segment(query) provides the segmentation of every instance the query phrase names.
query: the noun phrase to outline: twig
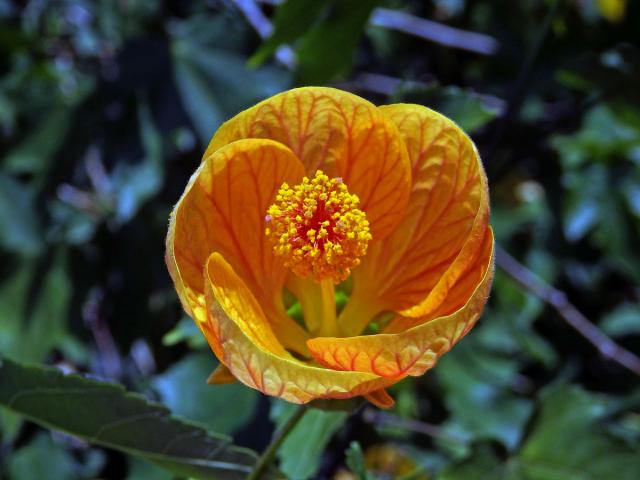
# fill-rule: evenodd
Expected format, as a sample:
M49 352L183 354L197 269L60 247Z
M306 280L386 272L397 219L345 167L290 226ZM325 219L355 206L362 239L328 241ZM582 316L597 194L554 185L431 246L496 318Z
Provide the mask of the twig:
M425 19L401 11L384 8L376 8L373 12L369 22L372 25L404 32L442 45L491 56L498 50L499 44L497 40L490 36L484 34L463 30Z
M238 9L240 10L250 24L262 39L269 37L273 31L273 26L270 20L264 14L254 0L233 0ZM284 45L277 48L275 55L276 59L284 66L289 69L293 69L296 62L295 52L289 47Z
M92 333L94 337L99 355L102 370L101 374L110 379L121 379L123 371L123 363L118 350L117 345L109 328L108 322L103 318L100 311L104 296L102 289L95 287L90 290L88 297L82 308L82 316L85 323Z
M428 88L430 84L413 80L405 80L395 77L374 73L363 72L357 74L354 78L336 85L340 88L353 91L366 91L389 96L393 95L401 89L415 90L416 89Z
M447 46L486 55L493 55L499 48L499 44L496 39L488 35L456 28L433 21L414 16L405 12L384 8L375 8L369 20L369 24L383 28L394 30L419 37L423 39ZM268 37L273 32L273 26L257 5L255 0L232 0L262 38ZM295 53L288 47L281 47L276 53L276 58L290 69L295 63ZM281 0L260 0L258 2L273 5L281 5Z
M446 441L460 445L465 445L468 443L464 438L447 432L438 426L424 422L404 418L378 410L367 408L363 413L363 418L366 422L378 425L396 427L413 432L423 434L432 437L439 438Z
M496 245L496 264L513 279L540 299L554 308L563 319L586 339L605 357L615 362L640 376L640 358L628 350L619 345L606 335L574 306L569 302L565 293L549 285L520 263L500 247Z
M421 81L411 80L407 80L391 76L381 74L366 72L360 72L353 79L348 81L339 83L337 86L343 89L353 91L365 91L390 96L396 94L399 90L408 91L426 89L437 87L437 83L429 83ZM478 99L486 106L496 111L498 115L502 114L506 107L505 101L497 97L491 95L474 92L468 92L471 96Z
M266 449L259 458L255 467L251 473L247 478L247 480L259 480L265 472L272 461L279 448L288 435L294 428L306 413L307 409L304 405L300 405L293 414L279 430L275 434Z

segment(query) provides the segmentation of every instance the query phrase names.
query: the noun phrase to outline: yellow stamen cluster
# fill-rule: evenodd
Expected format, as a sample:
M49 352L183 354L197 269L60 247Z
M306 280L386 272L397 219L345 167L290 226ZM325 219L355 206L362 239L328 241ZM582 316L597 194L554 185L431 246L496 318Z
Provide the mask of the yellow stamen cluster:
M276 197L276 202L269 207L266 218L266 235L274 243L274 252L285 259L285 265L300 277L312 277L318 281L330 278L337 284L347 278L351 269L360 263L360 257L366 253L368 242L372 239L365 212L358 209L359 201L357 196L349 193L341 178L330 178L321 171L317 171L313 179L304 177L301 184L291 187L286 182L281 186Z

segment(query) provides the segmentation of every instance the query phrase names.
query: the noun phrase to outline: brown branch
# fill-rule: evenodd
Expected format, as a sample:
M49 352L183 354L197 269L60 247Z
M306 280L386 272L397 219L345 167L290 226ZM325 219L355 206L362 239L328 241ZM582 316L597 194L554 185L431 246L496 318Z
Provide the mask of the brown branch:
M384 8L375 8L369 20L370 25L397 31L450 47L487 55L495 54L499 48L499 44L496 39L488 35L456 28L434 21L418 17L402 11ZM270 22L257 5L255 0L233 0L234 2L261 37L266 39L271 33L273 28ZM295 62L295 54L289 49L284 55L287 61ZM282 0L257 0L261 3L273 5L280 5Z
M344 82L339 83L336 87L351 91L362 91L371 92L388 96L394 95L399 91L404 90L408 91L426 89L437 87L438 83L428 83L420 81L399 78L376 73L364 72L359 72L354 78ZM496 111L498 115L502 115L506 107L504 100L491 95L474 92L468 92L472 97L478 99L488 107Z
M496 244L496 264L510 277L541 300L554 308L563 319L587 340L605 357L615 362L640 376L640 358L615 342L604 333L568 301L567 294L549 285L520 263L503 249Z
M414 16L405 12L384 8L376 8L368 22L372 25L403 32L412 35L443 45L486 55L492 55L498 50L499 44L497 40L490 36L484 34L463 30L429 20Z
M420 421L400 417L396 415L388 413L376 409L368 408L363 411L363 418L366 422L380 426L396 427L405 430L441 439L459 445L466 445L468 442L463 438L445 431L439 426Z

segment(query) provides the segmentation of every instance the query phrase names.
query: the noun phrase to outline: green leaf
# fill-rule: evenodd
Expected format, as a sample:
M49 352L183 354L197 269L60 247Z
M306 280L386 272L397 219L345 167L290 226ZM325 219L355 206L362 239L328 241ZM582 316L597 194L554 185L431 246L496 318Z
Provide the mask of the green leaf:
M16 174L30 174L41 173L47 169L50 161L61 145L70 125L72 110L67 105L45 115L35 129L14 149L4 159L4 168L9 172Z
M39 219L35 207L35 192L11 177L0 174L0 224L4 226L0 231L0 247L10 251L33 256L40 252L44 245Z
M180 320L175 326L163 336L162 341L163 345L168 346L174 346L184 341L191 349L199 349L207 346L206 339L196 325L193 319L185 315Z
M635 480L640 469L640 454L607 434L602 429L603 422L611 412L613 405L604 397L592 394L574 386L559 386L548 391L542 397L542 404L537 420L518 457L518 464L524 478L539 479L558 479L585 480L605 478L614 478L618 480Z
M364 456L359 442L353 441L346 452L346 463L350 470L356 474L359 480L369 480L369 476L365 464Z
M482 344L498 354L511 355L517 355L524 354L536 361L540 362L549 369L554 367L558 360L556 352L547 341L534 330L533 325L545 308L543 302L533 295L525 291L510 278L500 271L495 275L494 286L495 291L500 293L495 298L493 303L488 307L484 316L484 320L476 333ZM533 249L529 255L531 259L527 262L539 276L542 272L540 267L545 264L545 255Z
M300 71L300 83L305 84L324 84L337 78L346 76L350 71L353 61L355 50L372 11L379 2L378 0L334 0L328 9L326 17L319 23L310 29L301 39L298 48L296 49Z
M149 107L145 102L141 101L138 107L138 120L141 140L145 155L141 161L133 165L122 163L118 164L114 170L111 181L114 187L116 200L115 223L121 225L132 219L142 205L156 194L161 187L164 180L163 149L162 138L153 121Z
M273 67L267 67L256 70L248 70L245 58L232 50L225 50L204 42L201 36L188 27L189 21L185 25L180 25L172 39L171 48L175 80L185 109L192 121L198 137L203 145L207 145L212 135L223 121L267 97L279 92L290 85L290 76L284 70Z
M55 442L51 435L47 433L40 432L30 443L14 452L8 459L7 464L8 477L15 480L68 479L95 478L105 464L104 452L94 449L83 450L80 461L65 448L64 437L61 441Z
M26 261L18 266L11 276L0 288L0 312L3 320L0 326L0 351L4 355L21 361L40 362L55 348L65 349L69 342L67 327L68 306L72 290L67 270L65 252L57 252L47 270L40 273L35 262ZM33 297L31 302L26 300Z
M562 162L565 168L574 168L584 164L596 161L606 161L611 157L617 155L626 156L637 146L640 139L640 129L634 124L633 119L628 119L619 114L606 104L601 104L594 107L585 115L582 127L578 132L570 135L555 135L551 141L552 146L557 150L561 157Z
M310 408L285 440L278 451L278 457L280 461L280 469L290 478L302 480L312 478L319 466L322 453L333 435L342 427L348 415L344 412L331 412ZM271 417L276 421L277 428L281 427L296 410L299 406L280 401L274 401L272 405Z
M250 420L258 399L258 392L240 383L225 385L207 385L206 380L216 366L216 361L211 353L197 353L188 355L182 360L174 365L165 373L154 378L152 384L159 393L162 401L176 414L189 420L196 422L213 431L230 434ZM184 389L188 384L189 394L185 396Z
M640 334L640 305L636 304L623 304L605 316L601 321L600 325L603 330L609 335L616 337L633 334Z
M135 457L131 457L128 462L129 466L127 480L174 480L174 476L169 472L154 465L143 461Z
M500 460L492 450L490 445L481 443L476 446L471 456L458 464L445 469L441 474L437 476L437 480L468 480L472 479L493 480L503 480L507 477L504 474L505 466L501 464Z
M54 428L79 437L89 442L143 458L173 472L177 475L203 479L243 479L252 468L256 459L254 452L232 445L227 437L207 432L201 428L184 422L175 417L162 405L149 402L139 395L126 392L120 385L100 382L77 375L66 375L54 368L20 364L5 359L0 362L0 404L47 428Z
M327 0L287 0L278 7L273 21L274 29L272 33L251 58L248 63L253 66L258 66L265 62L276 50L280 45L293 42L306 33L319 18L330 2Z
M462 438L474 439L499 440L509 449L514 450L521 438L525 424L531 414L532 408L531 402L512 393L511 386L519 367L517 361L511 357L505 358L483 347L478 338L478 332L474 332L439 361L436 371L438 381L444 392L445 402L452 415L445 424L446 430Z
M469 458L455 466L446 469L437 479L444 480L465 480L471 478L521 480L591 480L600 479L635 480L640 469L640 456L637 449L610 434L605 425L611 421L610 417L622 407L638 407L638 395L632 395L627 406L603 396L590 393L576 386L558 385L542 393L539 410L520 449L503 461L490 445L478 444Z
M41 432L30 444L12 454L7 465L7 470L9 478L25 480L37 480L46 478L55 479L69 479L78 478L76 470L76 462L71 454L51 441L50 436Z

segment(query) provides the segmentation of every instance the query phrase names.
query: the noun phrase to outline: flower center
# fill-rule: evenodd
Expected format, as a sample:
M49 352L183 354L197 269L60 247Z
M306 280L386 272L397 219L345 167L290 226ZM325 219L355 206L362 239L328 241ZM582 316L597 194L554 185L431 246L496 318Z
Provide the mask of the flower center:
M300 277L312 277L317 281L331 278L334 283L339 283L348 277L350 270L360 263L360 257L366 253L368 242L372 239L365 213L358 208L359 200L357 196L349 193L341 178L330 178L321 171L317 171L313 179L304 177L302 182L292 188L285 182L279 190L274 204L269 207L266 218L267 225L265 232L274 245L275 254L283 257L287 267Z

